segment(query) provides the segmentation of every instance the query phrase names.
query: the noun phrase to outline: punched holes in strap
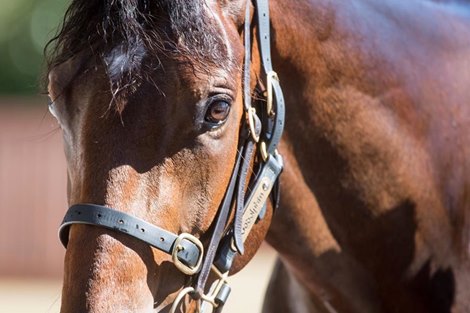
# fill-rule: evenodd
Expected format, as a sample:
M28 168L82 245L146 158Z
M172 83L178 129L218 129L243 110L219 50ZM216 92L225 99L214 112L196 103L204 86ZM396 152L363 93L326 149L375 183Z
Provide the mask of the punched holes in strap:
M273 70L271 58L270 37L270 30L269 7L269 2L266 0L256 0L256 8L257 12L259 33L260 49L262 59L262 63L265 71L267 74Z
M285 109L284 98L281 87L277 79L271 79L272 85L266 87L273 89L274 93L273 110L275 114L272 124L272 128L268 129L265 133L266 149L267 154L274 154L283 132L285 115ZM256 5L259 33L258 31L259 39L259 47L261 55L263 67L265 72L268 76L273 73L273 69L271 55L271 41L270 28L269 5L269 0L256 0Z
M189 268L198 271L203 252L200 246L193 239L179 236L160 228L145 221L122 212L117 211L107 207L93 204L78 204L70 207L65 216L59 230L59 237L63 245L67 248L70 226L74 224L84 224L98 226L120 232L138 239L154 247L171 255L176 254L179 261ZM175 253L175 242L178 241L178 248Z

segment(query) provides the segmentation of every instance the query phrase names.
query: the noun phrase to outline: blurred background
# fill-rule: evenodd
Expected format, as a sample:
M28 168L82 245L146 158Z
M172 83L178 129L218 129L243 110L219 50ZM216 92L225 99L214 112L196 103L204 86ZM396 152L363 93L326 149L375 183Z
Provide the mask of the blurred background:
M43 50L46 42L55 35L56 27L60 24L68 2L64 0L0 0L0 93L3 95L35 95L39 92L38 85L38 80L42 65L43 57Z
M57 124L47 111L47 99L41 79L43 68L43 49L48 40L53 37L66 9L68 0L0 0L0 312L18 313L29 312L59 312L64 249L58 241L57 230L66 208L66 170L62 147L62 138ZM233 278L233 291L224 312L259 312L264 292L274 263L275 255L269 247L264 246L247 268Z

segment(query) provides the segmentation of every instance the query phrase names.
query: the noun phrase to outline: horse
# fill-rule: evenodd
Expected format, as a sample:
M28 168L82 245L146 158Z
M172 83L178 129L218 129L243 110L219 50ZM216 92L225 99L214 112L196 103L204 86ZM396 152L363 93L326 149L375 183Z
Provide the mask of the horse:
M72 0L61 28L47 50L50 109L62 128L68 175L68 210L60 236L66 247L61 312L214 312L220 312L229 292L225 278L243 269L265 239L280 254L267 290L263 312L425 313L470 312L470 77L470 8L465 1L401 0L313 0L307 1L185 0ZM274 162L269 179L259 182L269 162ZM273 139L283 131L279 145ZM247 205L253 212L246 219Z

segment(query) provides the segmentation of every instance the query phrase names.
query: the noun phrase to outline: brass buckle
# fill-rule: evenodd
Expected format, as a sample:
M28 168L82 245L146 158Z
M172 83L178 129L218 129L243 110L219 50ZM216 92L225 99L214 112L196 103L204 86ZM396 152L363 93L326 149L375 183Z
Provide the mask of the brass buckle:
M273 95L273 79L279 81L279 79L277 74L275 71L271 71L267 73L267 112L269 116L273 116L274 114L273 109L272 111Z
M268 152L267 151L267 146L265 142L263 142L265 141L261 142L260 147L260 153L262 158L264 162L266 162L269 156Z
M203 246L199 239L192 235L187 233L181 233L175 241L174 246L171 253L173 262L176 267L182 272L187 275L192 275L198 272L202 262L204 251ZM200 254L197 263L194 267L188 266L181 262L178 257L178 252L184 249L184 248L181 244L184 239L196 245L200 252Z
M256 143L259 141L259 135L256 134L255 122L255 118L254 116L256 113L256 109L252 107L251 107L247 110L246 114L247 113L248 120L250 132L253 139Z

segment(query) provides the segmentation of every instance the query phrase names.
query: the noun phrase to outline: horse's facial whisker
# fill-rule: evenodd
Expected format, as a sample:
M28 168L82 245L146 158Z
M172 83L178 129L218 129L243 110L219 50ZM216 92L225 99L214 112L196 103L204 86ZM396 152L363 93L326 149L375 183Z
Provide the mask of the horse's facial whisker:
M249 175L255 176L254 177L255 180L259 178L258 177L257 173L254 172L252 167L249 167ZM246 160L242 153L241 155L241 159L242 157L243 162L251 162L251 160ZM251 192L253 192L252 191L249 185L247 183L247 190ZM237 152L240 153L241 153L239 149L237 147ZM238 178L240 174L238 172Z

